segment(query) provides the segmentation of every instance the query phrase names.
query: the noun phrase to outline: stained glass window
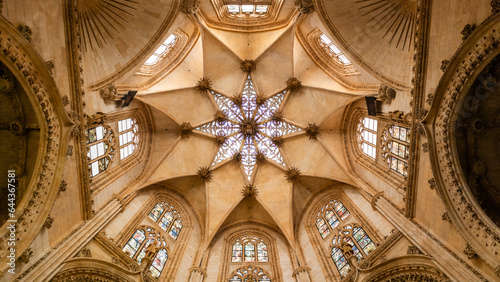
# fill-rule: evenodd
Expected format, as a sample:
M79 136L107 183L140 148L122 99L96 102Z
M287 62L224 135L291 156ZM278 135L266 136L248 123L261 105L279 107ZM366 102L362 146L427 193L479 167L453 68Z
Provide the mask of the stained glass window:
M343 277L349 272L350 266L346 259L342 250L344 244L350 245L352 249L354 254L358 259L358 261L363 257L370 254L376 247L372 240L366 233L363 228L358 226L346 225L342 229L338 231L338 234L334 236L332 243L332 258L338 270L340 275Z
M151 273L154 277L159 277L164 267L168 257L166 249L167 244L165 240L158 231L150 227L144 226L137 229L125 245L122 250L126 253L132 258L136 260L140 265L146 253L146 249L147 249L149 245L154 244L159 249L156 254L155 257L151 263L150 269Z
M366 117L362 117L360 121L357 126L358 144L363 153L370 157L374 159L376 158L377 134L377 128L378 120Z
M109 126L105 125L100 125L86 130L86 134L87 153L89 174L92 178L107 169L113 158L114 154L115 146L115 142L114 135Z
M254 236L245 236L236 240L232 247L232 251L231 262L269 262L268 249L267 244L261 239Z
M336 200L332 200L321 209L318 213L316 224L319 233L323 239L327 237L331 232L335 228L339 225L340 222L348 218L350 214L346 207L342 203L341 201Z
M320 39L320 43L323 48L330 57L342 65L351 65L351 63L347 58L332 42L325 34L323 34L318 38Z
M158 202L153 208L150 212L148 216L151 219L156 222L161 229L169 234L173 239L177 240L178 237L181 231L183 226L182 222L182 218L175 208L175 207L165 202Z
M120 154L120 158L123 159L131 155L135 151L137 147L139 142L139 138L138 133L139 127L135 119L131 118L126 119L118 121L119 134Z
M382 155L387 162L391 170L392 170L403 176L407 176L407 162L409 155L410 129L397 125L391 125L388 129L384 130L383 134L381 147Z
M272 117L277 113L288 90L281 91L257 103L258 94L250 75L247 75L245 83L240 98L241 101L237 102L230 98L210 90L209 92L219 106L219 110L223 112L226 117L223 121L215 120L198 127L195 129L217 136L222 136L227 137L225 141L220 147L211 165L215 165L240 153L242 165L249 181L255 171L256 157L259 152L265 155L267 159L283 166L285 163L279 148L272 140L273 137L281 137L302 130L301 128L284 121L273 120Z

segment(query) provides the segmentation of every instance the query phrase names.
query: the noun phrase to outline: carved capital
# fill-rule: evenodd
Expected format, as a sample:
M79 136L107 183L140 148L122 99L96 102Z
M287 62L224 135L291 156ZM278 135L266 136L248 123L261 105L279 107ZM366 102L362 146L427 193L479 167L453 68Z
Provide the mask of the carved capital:
M296 268L291 276L295 278L297 274L305 272L308 273L310 273L311 269L309 267L303 266L299 266L301 267Z
M190 269L189 267L189 272L194 273L192 272L197 273L199 273L203 275L204 278L206 276L206 272L203 268L199 267L191 267Z
M384 193L385 192L381 191L377 193L373 196L373 197L371 201L371 205L373 210L376 210L376 207L375 207L377 200L381 197L383 197Z
M396 97L396 90L387 85L383 84L384 85L381 85L378 92L377 99L383 102L384 103L391 104L392 100Z
M105 103L110 103L114 102L117 98L118 94L117 93L117 89L115 85L113 84L109 84L103 88L99 90L100 97L102 98Z
M199 6L200 4L198 0L184 0L181 7L181 11L186 14L194 14L199 10Z
M313 0L296 0L294 4L295 4L296 9L302 14L309 14L313 12L314 10Z

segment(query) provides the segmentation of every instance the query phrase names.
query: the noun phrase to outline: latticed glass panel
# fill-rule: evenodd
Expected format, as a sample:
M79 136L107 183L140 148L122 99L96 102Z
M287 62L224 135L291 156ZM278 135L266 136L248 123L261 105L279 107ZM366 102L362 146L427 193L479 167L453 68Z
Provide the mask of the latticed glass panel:
M245 245L245 262L255 262L255 246L253 243L249 242L248 241Z
M175 220L172 228L170 229L169 234L172 238L177 239L180 232L182 228L182 224L180 220L178 219L176 220Z
M334 207L335 211L341 219L341 220L345 220L350 214L348 210L345 207L340 201L336 201L334 204Z
M365 154L374 159L375 159L376 155L377 135L377 129L378 121L371 118L365 117L360 120L357 127L358 141L361 150Z
M235 242L237 243L233 244L232 253L232 262L242 262L243 260L243 247L241 243L239 242Z
M287 91L280 92L267 98L258 95L256 88L250 75L247 75L244 86L240 95L230 98L210 90L209 92L213 97L218 106L220 111L223 112L227 120L222 121L216 120L209 122L198 127L195 129L217 136L223 136L227 138L219 148L212 165L215 165L236 155L240 154L242 164L248 179L250 181L255 170L257 152L263 153L266 158L284 166L285 164L279 148L272 141L272 137L288 135L303 129L284 121L271 120L278 111Z
M330 234L330 230L326 224L325 225L325 221L323 218L319 218L318 220L317 218L316 226L322 238L325 238Z
M148 217L157 223L160 228L164 231L168 232L168 233L173 239L177 239L183 227L181 215L178 213L174 206L170 205L169 203L163 202L158 202L153 208L149 214Z
M165 265L168 258L167 251L164 249L160 249L157 253L151 265L149 270L150 270L153 277L159 277Z
M358 243L360 247L361 247L365 254L370 254L376 247L375 245L370 238L365 232L362 228L356 228L355 227L353 236L354 238Z
M153 209L151 211L148 216L153 220L156 222L157 222L164 210L164 208L165 208L163 203L157 203Z
M258 262L268 262L268 253L267 246L265 243L261 242L259 244L258 242L257 249L258 253L257 254Z
M325 218L329 224L332 229L336 227L339 223L339 221L337 217L332 210L327 210L325 213Z
M144 241L146 237L144 230L136 230L136 231L129 240L126 244L123 249L124 252L129 254L130 257L133 257Z
M391 170L396 172L401 175L406 176L407 174L407 162L409 155L409 151L410 131L408 128L402 127L398 125L391 125L388 129L384 131L381 148L382 148L382 155L386 160Z
M114 155L114 136L112 132L107 125L100 126L102 125L86 130L87 154L88 162L88 166L90 177L93 177L106 170L110 163Z
M347 219L350 214L349 212L341 202L337 200L333 200L324 206L322 208L318 214L318 217L316 222L316 226L318 229L318 231L323 239L327 237L331 232L335 228L339 225L341 221Z
M121 160L131 155L136 149L139 142L139 137L138 135L139 127L135 119L130 118L123 120L118 122L119 134L120 154Z
M332 247L332 252L331 256L337 269L342 277L346 276L350 268L350 266L341 250L335 247L333 249Z
M161 58L165 57L168 52L172 49L175 44L177 40L177 36L176 36L172 34L163 42L161 46L156 49L153 55L151 55L145 63L145 65L149 66L157 64Z

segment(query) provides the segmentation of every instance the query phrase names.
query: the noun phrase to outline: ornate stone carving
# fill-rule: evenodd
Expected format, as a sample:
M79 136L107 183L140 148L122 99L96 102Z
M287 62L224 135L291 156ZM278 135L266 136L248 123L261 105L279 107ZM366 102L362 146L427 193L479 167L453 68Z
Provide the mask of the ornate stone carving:
M184 0L181 7L181 11L186 14L195 14L199 9L199 4L200 6L199 0Z
M67 150L67 155L72 156L73 154L73 147L72 145L68 145Z
M54 218L49 216L45 221L43 227L47 229L50 229L52 226L54 219Z
M59 188L59 191L63 192L66 191L67 187L67 182L65 180L61 180Z
M215 142L218 146L222 146L225 142L227 138L226 136L220 135L216 135L215 140Z
M286 80L287 88L290 92L294 92L299 90L302 86L301 82L296 78L295 77L292 77L287 80L287 82Z
M189 122L185 122L181 124L179 128L178 133L181 137L182 139L186 139L189 138L192 133L193 129L193 128Z
M445 72L450 62L449 60L443 60L441 63L440 69L444 72Z
M428 182L430 186L430 187L432 190L436 189L436 182L434 178L432 178L428 180Z
M422 254L422 253L419 249L418 247L414 246L408 246L407 251L407 255L418 254Z
M139 272L141 270L139 265L138 264L134 262L135 263L130 263L128 266L131 271L135 272Z
M83 257L92 258L92 253L90 249L88 248L84 248L86 247L82 248L81 253Z
M244 197L254 197L258 195L258 191L256 187L251 184L245 185L241 192Z
M49 69L50 74L54 74L53 73L55 67L54 62L53 60L49 60L45 62L46 67Z
M274 121L278 122L283 120L284 116L282 111L280 110L276 110L278 111L274 112L271 118L272 121Z
M477 117L473 117L466 121L467 126L467 130L473 134L476 135L480 134L486 126L485 122L479 118Z
M246 73L248 73L248 74L252 72L256 69L256 64L254 60L245 60L241 62L241 64L240 69Z
M218 122L223 122L227 120L226 113L222 112L224 111L219 110L218 109L214 115L214 120Z
M33 253L30 247L26 249L21 255L19 259L21 259L19 260L25 264L29 263L30 258L33 256Z
M198 176L204 181L207 182L211 181L213 174L212 170L209 167L205 166L204 167L200 167L197 172Z
M103 88L99 90L99 94L105 103L110 103L114 102L117 98L118 94L117 93L117 89L115 85L113 84L109 84Z
M383 102L384 103L391 104L392 100L396 97L396 90L387 85L383 84L384 85L381 85L378 92L377 99Z
M294 183L294 182L298 181L299 177L301 173L299 169L295 167L291 167L285 171L285 176L287 181L290 182Z
M467 243L466 242L466 246L463 252L469 259L472 259L477 255L473 248Z
M110 259L112 259L112 263L116 265L120 265L120 260L115 256L114 256Z
M12 92L13 88L13 83L10 77L6 76L7 75L4 75L0 76L0 93L8 95Z
M203 92L207 90L211 89L212 85L212 81L208 78L207 77L203 77L197 82L197 86L196 87L199 92Z
M9 125L9 129L11 133L17 136L22 136L26 134L26 129L24 123L18 120L13 120Z
M428 153L429 148L428 143L422 143L422 149L424 153Z
M428 105L432 105L432 103L434 99L434 93L428 93L427 96L426 102Z
M500 276L500 265L496 267L495 269L495 273L499 278Z
M30 43L31 41L32 31L29 26L25 25L19 25L18 28L18 30L24 38L25 37Z
M461 32L462 36L463 34L462 40L465 41L473 32L476 28L476 24L471 24L473 25L467 24L463 29Z
M309 139L317 139L317 135L319 134L319 127L314 123L312 124L308 124L308 125L305 130L306 133L309 137Z
M261 163L266 160L266 158L265 154L259 151L256 156L256 159L257 163Z
M444 214L443 212L442 219L442 220L449 221L447 222L452 222L450 217L448 213L449 212L445 212Z
M283 146L284 142L284 138L281 136L273 136L272 138L272 142L279 148Z
M235 94L230 98L233 103L238 106L241 106L243 101L243 97L241 93L237 93Z
M313 12L314 10L314 4L312 0L296 0L294 4L295 4L296 9L302 14L309 14Z
M500 0L492 0L490 4L492 8L492 13L495 14L499 12L500 12Z
M67 95L66 95L61 98L62 100L63 105L66 106L70 104L70 103L69 99Z
M237 163L241 162L242 156L240 152L236 153L233 155L233 161L235 161Z
M262 93L258 93L256 97L256 103L259 107L260 106L267 100L267 97Z
M90 116L85 116L87 126L96 125L103 125L107 120L107 116L105 113L101 112L96 112L94 115Z
M472 165L472 169L471 167L472 172L476 177L480 177L485 175L487 171L487 168L486 163L480 160L477 160L479 161L475 161Z
M422 121L426 116L428 112L428 110L423 108L419 108L416 114L416 116L417 120Z

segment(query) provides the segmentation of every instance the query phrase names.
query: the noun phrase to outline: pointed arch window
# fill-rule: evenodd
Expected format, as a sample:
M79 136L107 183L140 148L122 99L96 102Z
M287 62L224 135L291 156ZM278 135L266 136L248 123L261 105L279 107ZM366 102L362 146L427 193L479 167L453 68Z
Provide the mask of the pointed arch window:
M118 122L119 135L120 153L120 159L124 159L129 156L132 155L137 148L139 142L139 138L138 134L139 130L139 126L135 118L127 118Z
M357 257L358 261L365 256L369 255L376 247L374 243L362 227L355 225L347 225L338 231L338 234L334 236L332 243L331 256L339 273L342 277L346 276L351 268L348 261L347 262L345 251L352 252L352 255Z
M236 240L232 247L232 251L231 262L269 262L268 251L268 247L266 243L261 239L254 236L246 236Z
M407 162L409 155L410 129L395 124L385 129L382 135L381 146L382 155L388 164L391 170L392 170L403 176L407 176Z
M182 222L182 218L175 208L175 207L165 202L158 202L153 208L149 214L148 217L158 224L161 229L166 232L176 241L181 231L183 226Z
M158 231L150 227L143 226L136 230L130 238L122 249L126 253L132 258L136 260L141 265L142 260L146 254L146 250L151 244L155 244L158 250L149 269L153 277L159 277L163 269L168 258L167 251L167 245L165 240Z
M343 221L349 217L350 213L347 209L342 203L341 201L337 200L333 200L328 203L322 207L322 208L318 213L316 222L316 226L320 235L323 239L327 237L331 232L335 228Z
M111 129L108 125L97 125L97 126L87 129L85 134L87 149L88 165L89 173L90 177L94 177L107 169L113 159L115 147L115 139L114 134Z
M358 123L357 128L357 139L359 147L364 154L374 159L376 158L377 134L378 120L366 117L362 117Z
M320 44L326 52L326 53L330 55L331 58L340 63L343 65L351 65L351 63L347 58L332 42L325 34L321 34L319 38L320 40Z
M254 266L245 266L237 269L232 272L230 276L229 282L270 282L272 281L269 274L264 270L258 267Z

